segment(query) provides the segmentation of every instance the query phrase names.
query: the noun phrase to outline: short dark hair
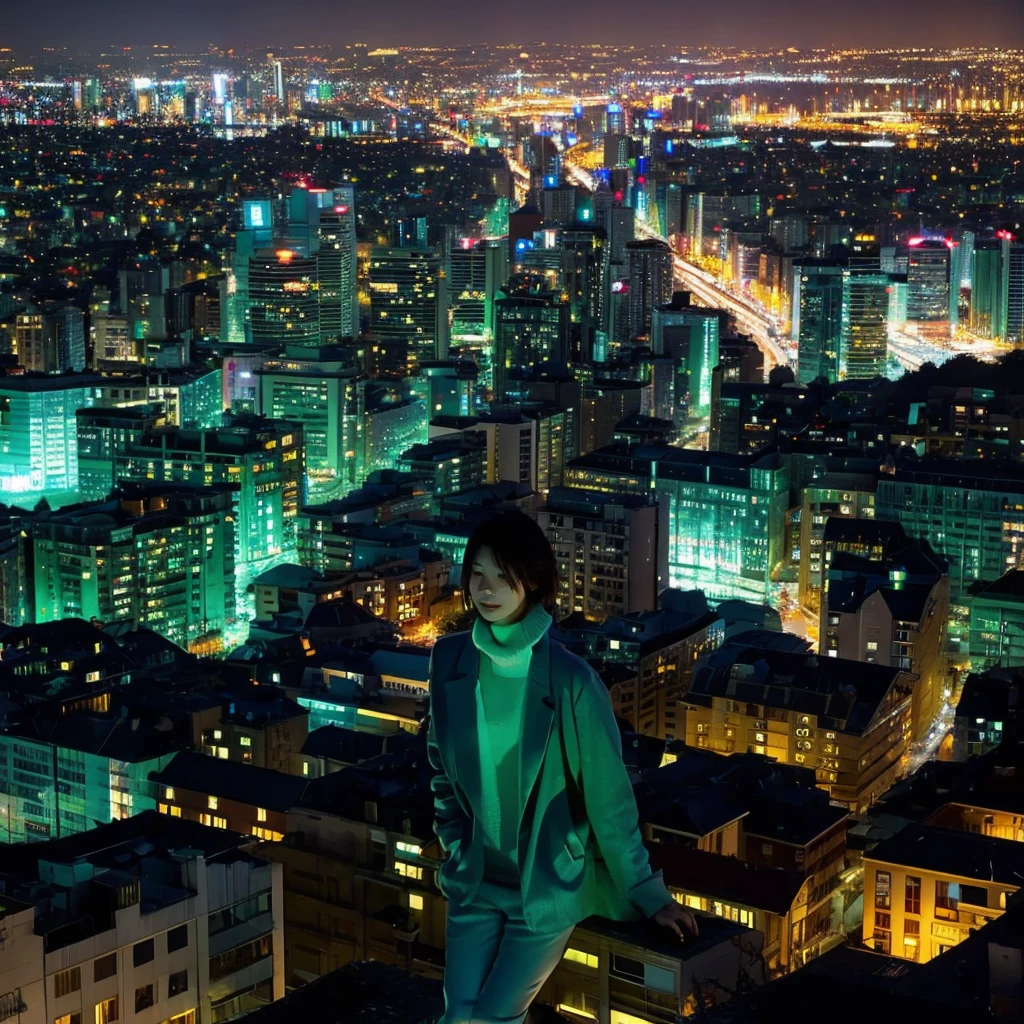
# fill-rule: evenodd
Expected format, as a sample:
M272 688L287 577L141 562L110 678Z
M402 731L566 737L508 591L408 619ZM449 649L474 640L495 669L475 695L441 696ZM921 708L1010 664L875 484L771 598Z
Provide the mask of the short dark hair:
M559 579L556 559L547 536L534 519L517 509L511 509L500 513L477 526L467 542L462 564L462 584L464 606L469 609L474 607L469 589L472 567L483 547L491 548L496 566L505 574L512 586L521 585L525 591L528 609L540 604L550 611L554 608L559 589Z

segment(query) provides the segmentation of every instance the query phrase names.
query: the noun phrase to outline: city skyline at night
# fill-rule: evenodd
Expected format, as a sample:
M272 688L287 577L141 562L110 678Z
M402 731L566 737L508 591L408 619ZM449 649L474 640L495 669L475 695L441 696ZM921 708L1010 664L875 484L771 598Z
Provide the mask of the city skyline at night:
M0 889L0 1016L31 1024L468 1024L658 1024L1017 1019L1024 1008L1024 53L1024 7L1009 0L824 9L802 0L682 8L664 3L492 9L464 2L343 10L315 0L216 8L187 0L166 12L111 0L90 17L58 0L46 20L19 4L0 37ZM471 983L478 956L499 976L523 937L540 964L535 988ZM488 913L502 941L472 934Z

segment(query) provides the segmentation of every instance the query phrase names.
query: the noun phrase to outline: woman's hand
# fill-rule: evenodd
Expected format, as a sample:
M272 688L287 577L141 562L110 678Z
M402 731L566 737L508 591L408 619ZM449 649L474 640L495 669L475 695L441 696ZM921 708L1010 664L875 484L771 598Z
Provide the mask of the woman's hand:
M674 929L682 942L687 937L680 928L680 924L695 938L698 934L698 929L696 921L692 913L673 900L665 905L653 916L653 920L662 925Z

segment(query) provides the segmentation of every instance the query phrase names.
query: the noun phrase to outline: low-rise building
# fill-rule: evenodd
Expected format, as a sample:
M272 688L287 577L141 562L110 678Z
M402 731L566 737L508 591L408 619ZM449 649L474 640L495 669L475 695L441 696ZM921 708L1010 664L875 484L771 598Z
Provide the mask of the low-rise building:
M0 870L10 922L0 955L8 997L0 997L20 1019L44 1024L88 1021L139 1024L216 1024L284 996L282 872L278 866L256 859L244 849L245 837L149 812L72 837L8 849L0 854Z
M913 678L902 669L755 646L733 642L712 653L695 669L688 693L681 703L686 744L723 753L748 750L774 757L782 763L814 767L818 784L837 803L860 814L896 780L908 750Z
M151 774L150 779L158 785L158 810L162 814L197 822L218 829L226 829L266 840L280 841L285 835L287 811L301 798L306 786L305 779L280 772L189 752L181 752L161 770Z
M1021 888L1024 877L1024 843L925 824L912 824L876 846L864 857L864 938L878 952L922 963L942 954L1006 910L1009 897Z

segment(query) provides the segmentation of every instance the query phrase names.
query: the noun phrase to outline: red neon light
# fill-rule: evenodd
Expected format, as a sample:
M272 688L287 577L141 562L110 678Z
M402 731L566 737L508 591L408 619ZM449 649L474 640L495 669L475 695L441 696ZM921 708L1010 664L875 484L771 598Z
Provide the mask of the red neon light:
M336 214L343 215L347 213L349 209L347 205L335 206L334 211Z

